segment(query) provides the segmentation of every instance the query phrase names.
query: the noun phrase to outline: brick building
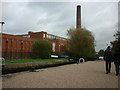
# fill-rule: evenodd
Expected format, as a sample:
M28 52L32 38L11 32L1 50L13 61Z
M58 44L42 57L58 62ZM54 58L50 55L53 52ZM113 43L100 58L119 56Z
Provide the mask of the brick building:
M7 58L31 58L32 46L33 43L37 40L42 39L49 40L52 46L52 48L51 48L53 52L60 53L66 52L67 48L66 49L67 40L66 38L60 37L55 35L49 34L46 32L28 32L28 34L20 35L14 35L6 34L2 34L2 57ZM76 19L76 28L82 27L81 26L81 6L79 5L77 6Z
M5 34L3 32L2 37L2 57L6 58L7 59L12 59L27 58L31 58L32 46L32 45L36 40L43 39L50 41L52 48L51 48L53 52L60 53L62 53L66 51L67 50L66 46L67 42L67 39L65 38L50 34L46 33L48 32L43 32L44 31L40 32L28 32L28 34L19 35L15 35Z

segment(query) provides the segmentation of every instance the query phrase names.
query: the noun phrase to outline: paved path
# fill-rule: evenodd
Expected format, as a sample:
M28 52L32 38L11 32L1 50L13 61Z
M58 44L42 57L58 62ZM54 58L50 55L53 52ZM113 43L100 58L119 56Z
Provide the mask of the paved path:
M56 67L49 68L36 70L39 72L27 72L19 73L11 75L8 75L8 78L4 77L3 78L3 88L118 88L118 76L115 76L114 64L112 62L112 69L110 74L105 74L105 63L102 61L88 61L88 62L77 64L73 64Z

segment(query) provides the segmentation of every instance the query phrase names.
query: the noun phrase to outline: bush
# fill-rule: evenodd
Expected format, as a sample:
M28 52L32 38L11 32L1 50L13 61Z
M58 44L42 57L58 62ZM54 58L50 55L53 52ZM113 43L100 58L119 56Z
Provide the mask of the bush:
M95 50L94 37L90 31L84 28L79 28L75 29L69 29L67 34L69 37L68 43L69 47L69 52L71 53L72 57L74 57L79 58L77 57L90 58L95 57Z
M51 46L49 41L45 40L39 40L35 42L32 47L32 54L33 58L38 59L45 59L50 58L51 52Z

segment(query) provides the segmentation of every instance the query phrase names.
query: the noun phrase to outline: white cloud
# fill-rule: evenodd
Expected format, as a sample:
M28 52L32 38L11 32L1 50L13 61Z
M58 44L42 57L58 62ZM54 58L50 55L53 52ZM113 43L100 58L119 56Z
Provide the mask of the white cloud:
M89 2L91 3L85 2L19 2L21 3L15 2L6 2L8 3L3 3L3 19L6 23L4 26L4 32L14 34L22 34L26 33L30 30L34 32L43 30L49 33L54 34L60 36L67 37L66 34L68 29L71 28L75 28L76 16L76 5L80 4L82 7L82 26L85 27L93 33L95 37L96 41L96 49L97 51L102 48L105 48L108 43L112 40L114 39L113 35L117 26L118 20L117 10L118 8L117 3L113 2L100 2L102 3L94 2Z

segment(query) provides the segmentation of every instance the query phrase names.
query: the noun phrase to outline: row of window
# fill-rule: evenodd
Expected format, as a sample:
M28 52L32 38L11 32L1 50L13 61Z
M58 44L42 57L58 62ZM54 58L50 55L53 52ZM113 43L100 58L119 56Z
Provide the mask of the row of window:
M67 40L65 39L64 38L51 35L47 34L47 38L50 39L56 39L63 40Z
M34 42L33 41L31 42L19 40L5 39L3 40L3 44L2 48L4 49L8 48L6 49L21 49L22 48L24 50L31 50L32 46L32 45Z
M29 44L27 43L31 44L35 42L31 41L26 41L18 40L8 39L4 39L2 40L7 42L5 43L10 43L8 42L12 43L10 42L16 42L24 44Z

